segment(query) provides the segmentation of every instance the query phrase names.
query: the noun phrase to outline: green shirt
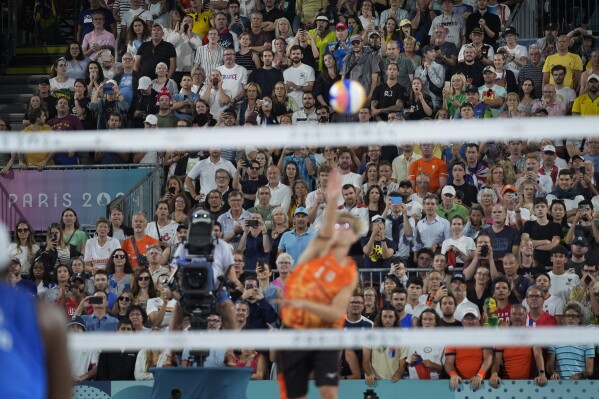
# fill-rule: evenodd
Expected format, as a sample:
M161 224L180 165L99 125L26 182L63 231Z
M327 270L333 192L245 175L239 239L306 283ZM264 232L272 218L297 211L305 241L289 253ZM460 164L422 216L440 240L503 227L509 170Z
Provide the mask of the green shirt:
M450 222L454 216L458 215L463 218L465 222L468 220L469 214L468 209L461 205L454 203L449 211L445 211L442 204L438 208L437 215L446 219Z
M316 31L316 29L312 29L308 32L316 37L316 46L319 51L319 57L316 61L316 72L322 71L323 65L323 58L325 54L326 49L330 43L336 42L336 33L333 31L328 32L327 36L321 37Z

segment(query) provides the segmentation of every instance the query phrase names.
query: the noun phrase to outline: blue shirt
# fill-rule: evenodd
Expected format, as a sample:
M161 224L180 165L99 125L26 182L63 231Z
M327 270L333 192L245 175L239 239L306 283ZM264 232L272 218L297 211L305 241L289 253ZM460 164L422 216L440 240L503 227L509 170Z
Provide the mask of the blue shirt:
M303 252L307 247L310 241L315 234L311 229L309 229L301 235L297 236L295 229L284 233L281 238L278 249L282 250L292 256L293 260L292 270L296 266L299 258Z
M134 96L133 79L133 75L123 72L121 80L119 84L119 91L124 97L128 104L132 104L133 94Z
M40 329L37 317L36 301L28 294L13 288L7 284L0 283L0 342L0 362L3 366L3 371L0 375L0 398L9 398L45 399L47 395L47 381L45 353Z
M583 344L579 345L569 345L553 346L549 347L548 352L550 354L555 354L556 362L556 370L562 380L569 380L573 374L581 373L586 370L586 359L595 357L595 350L593 344Z
M173 113L180 119L192 121L194 117L192 111L192 105L185 105L180 109L185 109L191 111L188 113L181 112L178 110L173 110ZM189 99L195 104L199 100L200 96L196 93L184 94L178 94L173 95L173 102L179 102L185 99Z
M83 320L84 320L87 332L92 332L96 331L103 332L115 332L119 323L118 319L115 318L107 314L101 319L97 318L95 314L89 315L82 315Z
M307 168L306 157L303 155L298 158L294 155L296 154L293 154L285 156L284 161L284 167L291 161L293 161L297 164L301 179L307 182L309 187L313 187L314 176L310 175ZM317 165L316 160L313 154L309 155L313 167L317 170Z

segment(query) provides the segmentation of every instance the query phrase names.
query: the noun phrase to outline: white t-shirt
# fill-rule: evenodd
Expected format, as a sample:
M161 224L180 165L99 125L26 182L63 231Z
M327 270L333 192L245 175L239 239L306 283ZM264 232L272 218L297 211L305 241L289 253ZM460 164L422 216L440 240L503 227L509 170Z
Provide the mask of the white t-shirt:
M224 65L222 65L217 68L221 73L223 81L223 89L230 92L233 99L240 93L247 82L248 78L248 73L246 68L240 65L236 64L233 68L228 68Z
M31 266L29 259L29 255L30 256L34 257L37 252L40 248L38 244L32 244L32 252L30 253L27 246L19 246L15 243L11 243L8 247L7 251L10 258L18 258L20 261L22 274L28 274L30 270Z
M138 17L145 21L153 21L152 14L140 7L135 10L130 9L123 13L121 20L121 25L125 25L128 28L136 17Z
M209 101L210 107L210 112L213 117L217 118L225 109L229 107L229 104L225 104L221 102L219 91L214 89L211 89ZM200 90L198 94L202 97L207 89L208 89L208 85L204 85ZM232 100L234 96L232 95L231 91L223 87L223 90L227 96L229 96Z
M53 88L55 87L59 89L69 89L74 86L75 82L75 80L71 78L67 79L68 80L62 83L58 82L56 78L52 78L48 81L50 81L50 87Z
M362 184L362 176L356 173L352 172L350 172L350 173L342 175L342 185L348 184L352 184L355 187L360 188Z
M456 247L463 252L467 254L469 250L475 250L476 248L474 241L471 237L463 236L456 240L452 238L447 239L443 241L441 251L442 254L445 254L450 246ZM458 255L456 260L458 264L464 264L464 260L460 257Z
M560 275L556 275L551 270L548 274L551 280L551 286L549 290L549 295L560 297L566 303L569 299L570 291L577 286L580 285L580 279L577 274L573 273L566 272Z
M97 365L99 357L100 351L96 349L83 349L81 350L69 350L69 357L71 369L71 375L76 376L80 376L88 372L93 365Z
M166 307L165 315L159 327L162 328L166 328L169 326L170 320L172 316L173 311L177 303L177 299L170 299L167 303L167 309ZM163 305L164 301L159 297L151 298L147 301L146 310L149 317L152 313L160 311L160 310Z
M231 162L222 158L215 164L211 162L210 158L205 159L200 161L189 171L188 176L193 180L199 177L200 179L200 193L207 195L212 190L217 189L215 178L216 169L226 169L232 176L236 173L236 169Z
M162 242L166 242L170 244L175 244L177 239L177 229L180 224L172 220L165 226L157 226L157 222L149 222L146 227L145 234L150 236ZM160 233L160 237L159 238L158 229Z
M551 295L543 302L543 311L547 312L552 316L559 316L563 315L565 304L564 300L560 297ZM529 307L526 299L522 301L522 305L529 311Z
M427 345L423 346L419 345L412 345L408 347L408 354L407 361L409 365L411 358L414 353L416 353L422 357L422 360L429 360L435 363L443 365L444 347L432 346ZM419 376L415 367L408 367L409 376L411 380L416 380L421 379ZM430 374L430 380L439 380L439 372L431 369Z
M99 237L94 237L94 238L87 240L85 247L85 254L84 261L92 263L94 270L103 269L105 268L111 255L114 250L121 248L120 240L112 237L108 237L106 242L102 247L99 243Z
M302 63L299 67L294 67L293 65L286 69L283 73L284 81L289 82L295 83L297 85L302 86L310 82L315 82L315 74L314 69L310 66ZM303 103L302 99L303 95L303 91L299 90L293 90L289 89L289 96L292 97L300 108L301 110L303 107Z

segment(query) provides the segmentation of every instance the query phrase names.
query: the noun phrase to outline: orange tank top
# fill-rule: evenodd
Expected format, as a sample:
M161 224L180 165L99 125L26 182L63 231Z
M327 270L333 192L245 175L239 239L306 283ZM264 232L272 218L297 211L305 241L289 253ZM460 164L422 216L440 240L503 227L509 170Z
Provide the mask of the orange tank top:
M335 296L343 289L354 282L357 274L356 265L352 258L347 257L347 266L340 265L330 253L322 257L316 258L297 266L288 278L284 298L289 299L304 299L320 303L330 304ZM333 323L325 321L305 309L290 307L283 307L281 315L283 324L289 328L300 329L333 328L342 328L345 317L341 317L338 321Z

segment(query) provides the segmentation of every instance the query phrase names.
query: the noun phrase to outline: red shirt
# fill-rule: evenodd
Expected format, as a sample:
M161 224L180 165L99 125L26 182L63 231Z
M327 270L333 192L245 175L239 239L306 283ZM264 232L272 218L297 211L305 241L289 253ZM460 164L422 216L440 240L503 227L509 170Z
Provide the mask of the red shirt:
M538 320L534 320L528 312L527 317L526 325L530 327L543 326L557 326L558 324L556 318L552 316L548 313L544 311L542 311L541 315Z

